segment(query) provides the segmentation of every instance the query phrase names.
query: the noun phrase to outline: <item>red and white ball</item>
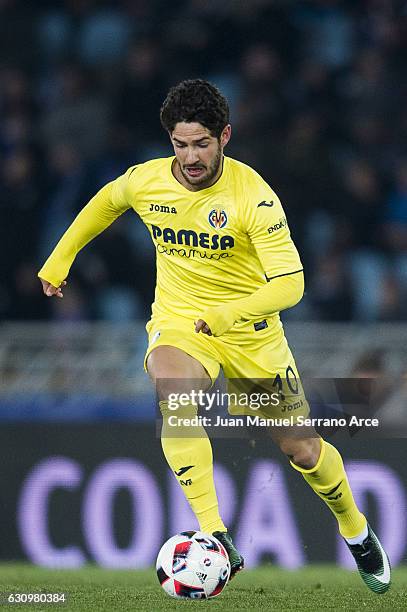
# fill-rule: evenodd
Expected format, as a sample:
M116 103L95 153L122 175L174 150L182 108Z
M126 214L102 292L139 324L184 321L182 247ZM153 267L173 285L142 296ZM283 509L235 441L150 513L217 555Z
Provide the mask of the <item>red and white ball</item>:
M174 598L205 599L219 595L227 584L230 576L230 565L228 556L224 547L214 536L198 531L185 531L170 538L162 547L158 555L156 565L158 579L165 592Z

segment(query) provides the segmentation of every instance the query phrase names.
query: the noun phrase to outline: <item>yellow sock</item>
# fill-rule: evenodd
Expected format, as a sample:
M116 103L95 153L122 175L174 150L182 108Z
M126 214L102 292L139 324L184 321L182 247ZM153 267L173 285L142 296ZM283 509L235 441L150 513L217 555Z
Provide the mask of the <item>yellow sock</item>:
M187 406L181 406L174 411L169 410L167 401L159 401L160 408L163 418L161 437L163 452L170 467L178 481L199 523L201 531L208 533L216 531L227 531L219 514L218 503L213 476L213 461L211 443L204 428L200 425L192 426L171 426L168 422L168 417L191 419L197 415L197 407L191 404Z
M291 462L292 467L301 472L304 478L315 492L327 505L335 516L338 522L341 535L346 538L356 537L362 532L366 525L366 518L359 510L356 505L346 474L341 456L336 448L321 438L321 454L315 467L311 469L304 469Z

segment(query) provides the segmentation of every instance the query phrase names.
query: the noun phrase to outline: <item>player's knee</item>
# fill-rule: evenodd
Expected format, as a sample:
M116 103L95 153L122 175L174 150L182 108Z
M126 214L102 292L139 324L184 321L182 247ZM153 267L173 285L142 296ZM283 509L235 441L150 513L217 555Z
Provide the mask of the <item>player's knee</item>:
M156 394L159 401L164 401L171 402L180 406L188 402L187 395L190 399L191 403L196 403L196 394L199 390L199 385L196 385L194 379L185 378L185 379L174 376L169 372L166 378L156 378L154 382Z
M157 396L160 401L167 400L172 396L184 394L189 394L193 391L206 390L210 385L210 379L201 364L196 360L181 350L171 346L159 346L152 351L149 356L147 362L147 369L151 379L156 389Z
M172 346L163 345L152 350L147 359L147 371L154 382L158 378L209 378L204 368L200 362L182 350Z
M279 445L282 452L295 464L305 469L312 469L318 462L320 451L320 443L319 438L309 438L300 440L293 438L287 438L279 441Z
M179 362L178 356L174 351L173 347L161 346L153 350L149 355L147 361L147 370L150 377L153 382L164 379L178 378L184 376L183 364Z

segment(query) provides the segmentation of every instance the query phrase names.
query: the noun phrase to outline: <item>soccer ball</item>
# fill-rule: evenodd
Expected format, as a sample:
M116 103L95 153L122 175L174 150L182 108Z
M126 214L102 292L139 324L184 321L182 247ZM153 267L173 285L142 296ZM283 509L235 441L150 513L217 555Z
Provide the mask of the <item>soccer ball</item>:
M213 536L199 531L185 531L172 537L162 546L157 558L156 567L158 579L165 592L174 598L199 599L206 599L219 595L227 584L230 576L230 562L226 551L222 544Z

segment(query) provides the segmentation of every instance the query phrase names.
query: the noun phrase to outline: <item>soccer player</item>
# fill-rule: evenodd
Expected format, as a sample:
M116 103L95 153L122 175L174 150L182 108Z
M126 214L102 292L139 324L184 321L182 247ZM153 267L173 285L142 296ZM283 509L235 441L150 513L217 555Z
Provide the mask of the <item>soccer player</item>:
M278 312L298 304L303 294L304 284L302 263L291 238L283 208L276 194L252 168L223 154L231 135L228 103L216 87L205 80L185 80L170 90L161 110L161 122L173 145L175 156L138 164L102 188L81 211L63 236L38 274L46 295L62 298L67 276L77 253L127 209L134 208L149 230L157 252L157 283L151 318L146 327L150 339L144 365L157 388L163 421L162 444L164 454L204 532L213 533L227 548L233 574L243 568L243 559L235 547L220 516L213 478L212 451L208 436L201 425L173 434L170 424L169 394L209 389L222 368L227 379L268 379L278 384L282 400L273 413L264 409L265 415L276 417L290 411L307 416L309 408L303 393L297 369L283 332ZM315 433L310 437L270 433L291 463L337 518L339 529L356 561L361 577L370 589L377 593L385 592L390 584L390 565L381 544L355 503L339 452ZM192 401L177 410L181 422L196 415L198 406Z

